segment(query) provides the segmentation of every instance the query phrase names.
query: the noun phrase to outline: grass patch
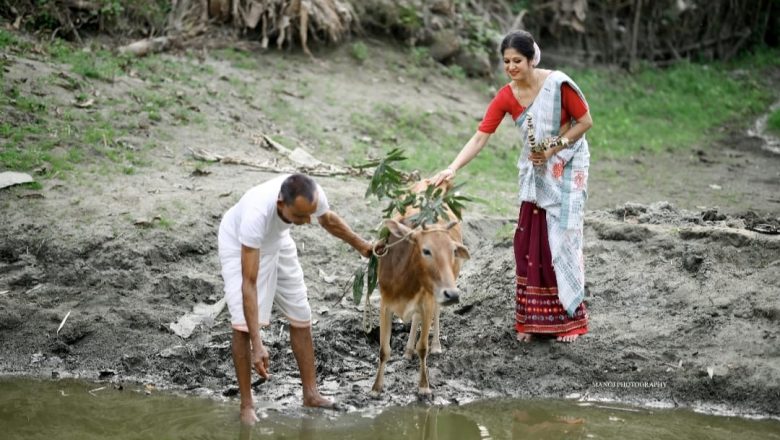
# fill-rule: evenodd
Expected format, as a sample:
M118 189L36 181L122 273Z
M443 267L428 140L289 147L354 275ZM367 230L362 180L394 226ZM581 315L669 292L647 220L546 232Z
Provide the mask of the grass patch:
M213 69L209 66L197 66L190 60L177 59L175 60L159 54L155 54L140 58L130 58L125 60L127 64L124 69L129 72L133 72L141 78L156 84L168 84L173 82L194 87L199 86L198 73L213 75Z
M134 174L139 167L149 165L149 147L138 148L118 140L127 134L127 123L134 115L148 113L151 120L162 120L163 112L168 113L179 123L188 123L193 120L202 120L202 116L194 114L188 94L174 90L169 84L181 85L193 80L194 72L201 72L188 60L174 61L158 56L152 56L141 59L118 57L107 51L96 49L81 50L63 41L43 43L54 71L39 77L32 75L28 81L14 81L4 85L0 98L0 109L4 116L0 120L0 168L28 172L36 170L45 177L56 175L79 178L78 166L87 165L86 170L97 170L100 174L111 175L119 173ZM110 80L132 69L151 83L151 87L141 88L130 93L134 101L108 96L99 101L99 110L73 108L69 101L85 102L92 96L84 91L97 81ZM35 89L59 86L72 92L72 98L55 94L41 97L34 94ZM0 29L0 48L17 48L23 44L12 34ZM70 65L73 75L59 75L57 64ZM164 133L159 133L158 140L162 140Z
M617 156L629 155L643 149L652 151L673 150L695 146L712 139L715 128L731 123L741 123L765 110L771 99L771 94L762 80L762 68L767 68L773 61L763 53L742 59L738 64L713 63L708 65L685 63L664 70L645 68L635 74L594 69L571 71L571 76L583 90L589 103L595 126L587 133L594 152Z
M767 129L773 134L780 137L780 108L771 114L768 119L767 124Z
M12 51L17 52L24 52L32 48L31 44L25 41L21 40L15 35L11 32L4 29L0 29L0 49Z
M126 58L117 56L106 50L81 50L59 40L57 40L49 46L48 50L53 60L65 64L70 65L73 72L87 78L108 81L112 81L116 76L121 74L123 70L123 66L128 62Z
M30 190L41 190L43 189L43 185L37 181L33 181L33 182L26 183L19 185L22 189L23 188Z
M409 49L409 57L414 65L418 67L431 67L437 65L431 56L429 48L416 46Z
M172 229L172 228L174 224L173 220L170 219L166 217L160 217L156 225L161 228L164 229L168 230Z
M0 28L0 49L5 49L10 46L18 46L18 41L14 35Z
M467 76L465 71L462 67L458 65L454 64L447 66L444 72L449 77L462 80L466 79Z
M186 126L193 118L191 114L189 99L185 94L178 98L170 95L170 88L163 89L159 88L157 90L150 90L146 89L130 92L134 102L138 103L138 112L145 113L150 121L157 122L163 122L163 113L169 113L175 122Z
M227 49L223 49L213 52L216 58L228 61L234 67L238 69L249 70L256 70L258 66L258 62L256 58L253 57L252 53L233 48L229 48Z
M117 168L142 164L143 160L134 152L117 143L117 139L126 133L114 125L113 121L107 120L98 113L90 113L72 109L56 112L56 106L52 104L48 105L33 96L27 96L19 94L14 99L3 94L0 106L8 110L9 117L7 121L0 123L0 167L9 169L29 172L41 168L45 177L73 170L76 165L86 162L99 162L105 158Z
M350 47L350 55L361 64L367 60L368 56L368 47L362 42L355 42Z
M46 103L34 96L28 96L20 94L18 90L14 88L11 88L8 93L9 98L8 103L14 106L17 110L26 114L38 116L46 114L47 108Z

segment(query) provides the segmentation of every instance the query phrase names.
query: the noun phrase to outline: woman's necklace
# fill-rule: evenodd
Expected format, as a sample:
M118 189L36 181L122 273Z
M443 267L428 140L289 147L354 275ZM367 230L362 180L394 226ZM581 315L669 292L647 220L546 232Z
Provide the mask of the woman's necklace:
M517 101L524 107L526 107L532 103L534 98L538 93L541 81L540 76L535 70L532 75L533 75L533 86L529 81L529 85L526 89L525 97L523 94L523 88L518 84L514 82L514 90ZM528 105L524 104L525 101L528 101Z

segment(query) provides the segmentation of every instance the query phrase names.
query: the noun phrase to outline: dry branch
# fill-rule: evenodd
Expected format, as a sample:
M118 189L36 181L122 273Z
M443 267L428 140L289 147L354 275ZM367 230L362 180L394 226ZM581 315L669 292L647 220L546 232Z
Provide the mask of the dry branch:
M367 175L364 170L351 167L344 167L323 162L317 159L300 147L291 150L275 141L268 135L260 133L253 137L253 143L274 152L278 157L262 162L239 157L225 156L201 149L194 150L190 149L191 153L195 159L210 162L218 162L224 164L244 165L257 169L278 173L303 173L315 176L329 176L348 175L352 176Z
M138 57L142 57L152 53L160 52L168 49L171 45L173 39L169 37L156 37L158 38L140 40L119 48L119 53L133 55Z

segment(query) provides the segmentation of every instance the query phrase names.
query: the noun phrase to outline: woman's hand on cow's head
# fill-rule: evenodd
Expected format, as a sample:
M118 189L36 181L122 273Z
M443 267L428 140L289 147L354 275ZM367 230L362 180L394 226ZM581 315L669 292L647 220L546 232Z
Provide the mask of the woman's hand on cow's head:
M429 180L433 186L438 186L446 180L452 180L455 175L455 171L449 167L439 172L430 179Z

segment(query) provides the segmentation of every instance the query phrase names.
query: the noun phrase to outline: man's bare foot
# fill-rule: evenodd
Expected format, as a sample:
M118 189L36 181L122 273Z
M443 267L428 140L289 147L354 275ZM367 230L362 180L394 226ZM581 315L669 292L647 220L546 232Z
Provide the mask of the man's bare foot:
M517 340L520 342L527 343L531 341L532 337L533 336L529 333L524 333L518 332L517 335Z
M242 424L250 426L254 425L259 419L256 414L253 406L246 406L246 407L242 405L240 412L240 419Z
M579 335L574 334L576 335L560 336L556 338L557 342L561 342L570 343L575 341L579 336Z
M337 405L335 401L331 399L324 397L318 393L311 396L304 396L303 404L307 407L311 407L331 409L336 409Z

